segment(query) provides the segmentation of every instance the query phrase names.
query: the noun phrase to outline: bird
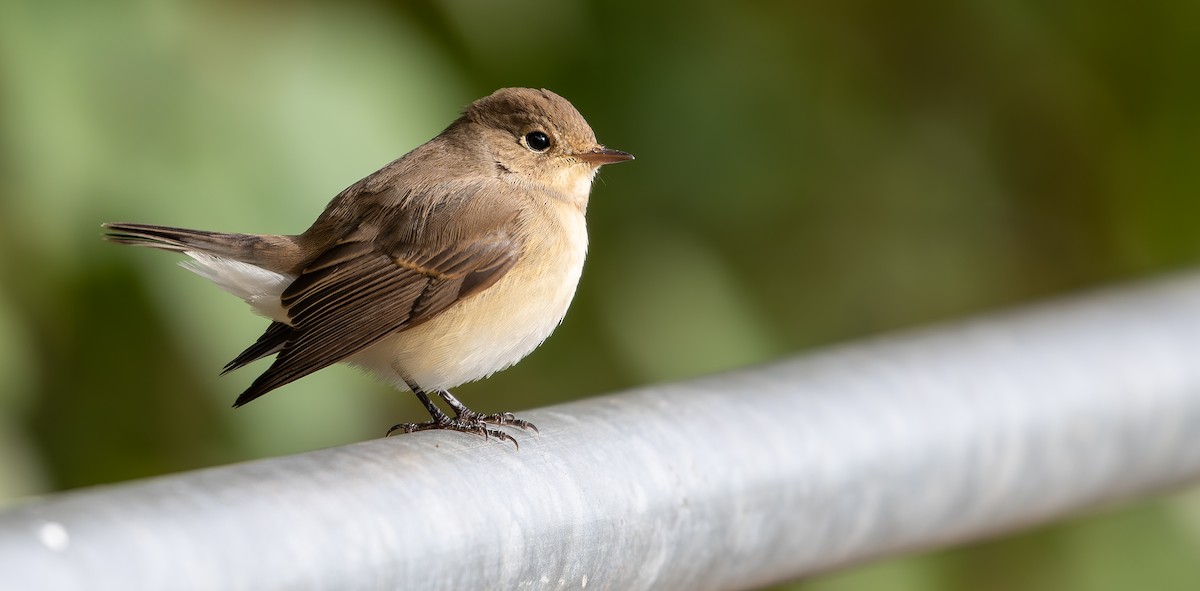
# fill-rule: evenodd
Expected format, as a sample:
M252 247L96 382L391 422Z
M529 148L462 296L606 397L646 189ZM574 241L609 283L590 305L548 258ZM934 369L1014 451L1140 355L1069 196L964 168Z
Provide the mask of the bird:
M222 375L272 355L273 363L235 400L234 407L245 405L270 391L339 362L362 368L403 391L412 391L431 415L427 422L395 424L385 435L447 429L518 442L499 425L537 432L536 426L509 413L483 414L466 407L449 390L511 366L536 349L563 320L578 285L588 245L585 217L593 181L601 166L632 160L632 154L603 146L579 111L566 99L546 89L503 88L470 104L442 133L338 193L308 229L297 235L225 233L118 221L103 224L107 241L183 253L183 266L243 300L272 322L257 340L223 367ZM430 396L441 398L454 415L443 412Z

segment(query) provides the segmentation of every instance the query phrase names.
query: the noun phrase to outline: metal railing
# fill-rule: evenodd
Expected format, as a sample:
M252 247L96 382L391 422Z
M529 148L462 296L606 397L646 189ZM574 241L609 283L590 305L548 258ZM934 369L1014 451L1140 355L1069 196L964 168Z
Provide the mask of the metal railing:
M992 536L1200 479L1200 275L1189 275L1063 300L985 318L842 346L761 367L520 413L541 427L541 437L520 436L521 447L453 433L426 432L285 457L55 495L0 512L0 589L695 589L750 588L891 555Z

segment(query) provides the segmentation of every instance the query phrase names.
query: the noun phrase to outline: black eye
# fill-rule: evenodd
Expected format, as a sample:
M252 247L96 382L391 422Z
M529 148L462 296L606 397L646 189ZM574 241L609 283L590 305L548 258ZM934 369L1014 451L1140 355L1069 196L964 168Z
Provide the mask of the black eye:
M538 131L528 132L524 137L528 148L536 152L545 152L551 145L551 140L544 132Z

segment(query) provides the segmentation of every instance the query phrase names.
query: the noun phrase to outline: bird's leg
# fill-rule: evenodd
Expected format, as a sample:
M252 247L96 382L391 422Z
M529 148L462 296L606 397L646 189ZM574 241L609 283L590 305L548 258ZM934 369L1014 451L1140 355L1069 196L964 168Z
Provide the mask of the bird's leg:
M446 391L442 390L436 391L451 406L455 413L455 417L449 417L438 407L420 387L410 383L409 386L431 415L431 420L423 423L403 423L395 425L387 433L387 437L398 431L406 433L428 430L450 430L476 434L510 441L519 448L517 441L510 435L502 431L488 427L489 424L517 426L524 429L533 428L536 432L536 427L526 421L516 419L510 412L494 415L483 415L469 409Z
M410 388L431 415L431 420L423 423L403 423L395 425L389 429L386 436L390 436L394 433L400 431L406 433L428 430L451 430L478 434L486 437L494 435L502 439L512 439L507 434L494 430L489 430L482 421L463 421L457 416L453 418L446 415L430 398L422 388L410 383Z
M433 402L423 390L417 387L412 387L412 391L419 399L431 415L431 423L442 424L448 422L450 418Z

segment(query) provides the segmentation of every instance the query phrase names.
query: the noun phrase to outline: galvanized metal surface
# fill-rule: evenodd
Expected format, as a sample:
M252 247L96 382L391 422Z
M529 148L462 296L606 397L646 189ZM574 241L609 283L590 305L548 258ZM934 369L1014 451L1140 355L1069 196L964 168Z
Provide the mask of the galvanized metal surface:
M1097 505L1147 494L1200 478L1200 276L1192 275L832 349L776 364L522 413L541 428L541 437L520 436L521 448L455 433L418 433L338 448L51 496L0 512L0 589L714 589L749 588L913 549L943 546L1053 520Z

